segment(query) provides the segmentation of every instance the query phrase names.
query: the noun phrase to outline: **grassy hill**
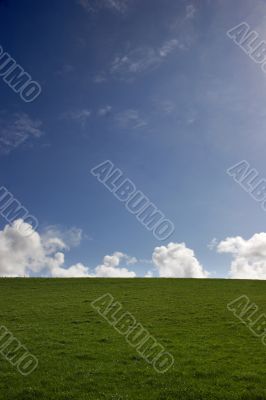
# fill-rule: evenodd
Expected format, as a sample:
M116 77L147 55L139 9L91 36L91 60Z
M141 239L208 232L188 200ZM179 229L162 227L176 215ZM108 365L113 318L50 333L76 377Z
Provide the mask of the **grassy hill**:
M0 355L0 400L99 400L103 399L122 400L158 399L205 400L229 400L233 399L254 400L266 399L266 347L226 308L229 302L244 294L257 304L261 313L266 313L266 282L256 281L168 279L0 279L0 324L5 326L39 359L38 368L28 376L23 376ZM175 363L165 374L158 374L114 328L92 308L91 302L108 292L123 305L123 311L129 311L174 357Z

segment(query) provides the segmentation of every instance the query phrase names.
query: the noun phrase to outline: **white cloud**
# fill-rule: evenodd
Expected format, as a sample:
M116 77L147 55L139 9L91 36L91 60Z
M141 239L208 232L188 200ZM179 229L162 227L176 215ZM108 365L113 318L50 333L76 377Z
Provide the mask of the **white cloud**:
M166 246L161 246L155 248L152 256L153 262L158 270L160 277L169 277L176 278L174 277L185 278L207 278L209 274L207 271L205 271L195 256L193 250L186 247L185 243L170 243Z
M230 237L219 243L217 249L219 253L227 253L232 254L233 259L230 270L229 277L235 279L266 279L266 233L262 232L253 235L250 239L246 240L239 236L235 237Z
M6 225L2 232L0 230L0 276L27 276L32 272L38 273L43 270L59 266L60 267L64 262L64 254L60 251L65 249L65 244L56 238L51 238L48 240L42 239L38 233L33 231L31 226L21 220L16 220L10 226ZM25 228L29 233L31 229L32 231L29 236L26 237L20 233L18 227L21 226L22 232Z
M81 262L68 268L63 268L57 265L51 268L51 275L54 277L87 277L94 278L92 277L103 278L132 278L136 277L135 272L131 271L124 267L120 267L120 265L123 261L126 265L131 265L136 263L137 259L120 252L116 252L111 255L106 255L103 259L102 264L98 265L93 271L90 271L88 267L84 266Z
M19 113L9 114L3 111L0 114L0 153L7 154L30 138L38 138L44 133L41 129L42 122L39 120L33 120L28 114L24 113Z
M89 269L81 263L78 263L66 269L61 267L56 266L53 268L51 268L51 275L52 277L63 278L81 278L92 277L89 272Z
M131 265L136 263L137 261L135 257L130 257L120 252L116 252L112 254L114 255L109 256L109 255L105 256L103 260L103 263L95 268L95 276L98 277L109 277L107 278L116 277L132 278L136 277L136 276L135 272L131 271L124 267L122 268L119 267L122 260L123 261L128 265Z
M128 109L124 111L116 114L114 118L116 123L120 128L125 129L136 129L144 127L148 124L146 120L139 114L138 110L130 109Z

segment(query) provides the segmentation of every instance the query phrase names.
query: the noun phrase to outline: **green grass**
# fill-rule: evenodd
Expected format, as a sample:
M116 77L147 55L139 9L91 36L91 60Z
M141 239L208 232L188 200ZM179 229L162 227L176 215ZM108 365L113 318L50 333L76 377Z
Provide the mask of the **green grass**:
M229 400L233 399L252 400L266 399L266 348L226 307L227 303L244 293L258 305L261 313L266 313L266 282L257 281L159 279L0 279L0 325L5 325L39 360L39 368L27 377L21 376L16 369L0 356L0 400L95 400L99 399L122 400L165 400L169 399L194 400ZM130 347L122 336L91 308L90 302L108 292L123 304L124 310L132 313L135 317L175 358L175 365L166 374L159 374L139 356L135 349Z

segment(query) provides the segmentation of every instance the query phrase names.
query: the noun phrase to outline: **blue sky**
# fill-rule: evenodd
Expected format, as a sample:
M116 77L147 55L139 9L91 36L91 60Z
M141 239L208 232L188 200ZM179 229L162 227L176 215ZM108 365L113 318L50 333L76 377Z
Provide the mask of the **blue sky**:
M156 247L185 243L188 249L193 249L196 258L211 277L227 277L233 256L219 253L207 246L215 237L218 243L229 237L249 238L264 231L266 215L261 208L226 172L227 168L245 159L265 177L266 74L225 33L243 20L260 33L261 39L266 39L265 18L266 2L254 0L179 1L155 0L151 1L129 0L59 0L46 2L5 0L0 2L0 45L43 87L40 96L30 103L26 103L0 78L0 124L2 140L0 144L0 181L39 221L38 234L43 235L48 232L63 238L70 232L79 232L80 240L65 252L65 267L79 263L92 269L101 264L103 257L118 252L137 258L135 263L121 256L121 261L138 276L143 276L154 267L149 262ZM92 168L106 160L110 160L175 224L175 231L169 239L160 243L90 172ZM1 230L7 225L6 219L1 217ZM24 138L20 144L16 139L18 134Z

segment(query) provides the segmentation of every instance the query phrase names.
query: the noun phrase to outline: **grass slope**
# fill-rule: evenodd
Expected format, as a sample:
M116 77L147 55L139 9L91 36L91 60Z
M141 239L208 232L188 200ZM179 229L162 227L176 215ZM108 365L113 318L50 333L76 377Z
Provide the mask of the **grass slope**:
M22 376L0 355L0 400L99 400L103 399L122 400L148 399L216 400L257 400L266 399L266 349L256 337L227 310L226 304L244 293L259 306L261 313L266 312L266 282L258 281L157 279L0 279L0 325L5 325L39 360L39 368L26 378ZM125 311L130 311L175 358L175 365L166 374L159 374L137 354L136 350L130 347L122 336L91 308L90 302L108 292L122 303Z

